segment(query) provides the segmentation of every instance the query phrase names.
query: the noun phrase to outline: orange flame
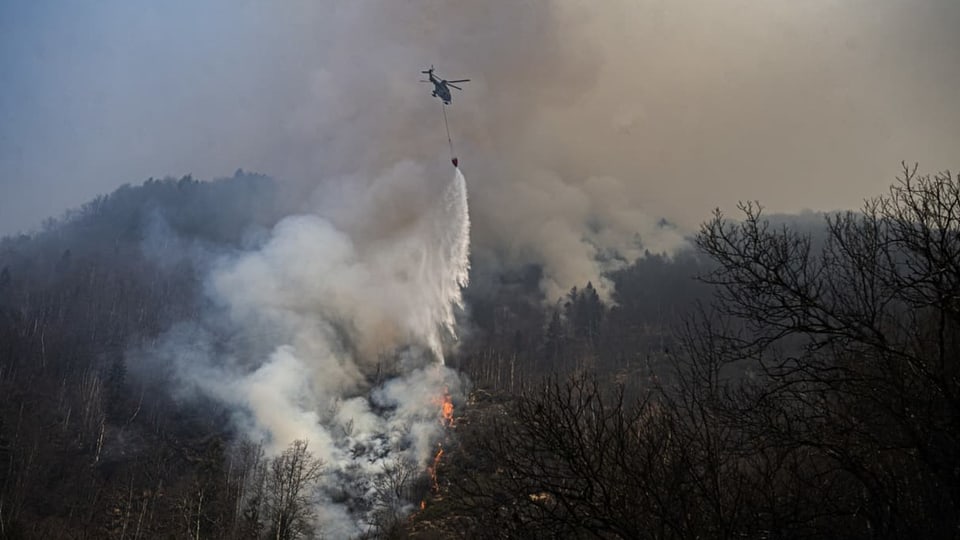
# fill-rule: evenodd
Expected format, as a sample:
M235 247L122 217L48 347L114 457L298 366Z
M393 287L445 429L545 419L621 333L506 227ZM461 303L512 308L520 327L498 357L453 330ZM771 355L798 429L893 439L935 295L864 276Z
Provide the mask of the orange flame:
M432 482L433 490L435 493L439 492L439 485L437 475L437 468L444 452L442 446L442 444L438 443L438 450L433 460L432 465L428 466L427 470Z
M432 401L440 407L440 424L446 428L452 428L455 426L454 417L454 406L448 388L445 388L442 396L433 399ZM438 449L431 463L427 468L427 472L431 480L433 493L439 493L440 489L437 474L437 469L444 453L442 443L438 443ZM420 506L420 511L424 510L426 506L426 501L421 499Z
M444 393L441 397L434 399L434 402L440 406L441 417L440 420L441 424L445 427L451 428L455 426L453 413L454 409L453 403L448 389L445 388Z

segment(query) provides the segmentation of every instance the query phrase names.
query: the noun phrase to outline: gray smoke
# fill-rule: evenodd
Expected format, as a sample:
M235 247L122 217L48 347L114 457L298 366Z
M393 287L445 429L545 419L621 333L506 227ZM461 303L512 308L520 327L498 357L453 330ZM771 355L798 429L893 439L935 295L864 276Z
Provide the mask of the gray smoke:
M960 109L952 104L959 84L960 4L952 0L773 0L761 3L739 0L492 1L387 0L254 2L173 0L161 6L139 0L108 0L84 7L31 8L31 17L0 17L12 23L0 39L17 40L0 51L21 51L23 70L7 69L1 131L29 122L31 128L2 138L0 182L17 183L0 204L0 231L23 226L10 220L43 204L71 205L123 182L170 174L215 177L242 167L301 184L303 193L347 179L361 192L380 172L408 158L430 168L448 160L441 111L417 72L433 63L442 77L474 79L455 95L449 119L462 166L473 177L474 253L478 266L543 263L547 298L597 276L609 260L677 246L677 233L655 226L664 217L688 233L717 205L730 211L739 199L758 199L775 212L853 207L885 189L903 159L949 168L960 140ZM402 197L395 210L397 220L408 214Z
M430 181L423 167L403 161L371 180L371 190L336 196L336 212L325 212L321 203L314 212L288 216L277 224L259 248L214 258L206 283L206 295L214 306L195 321L183 321L164 335L155 346L136 352L130 363L169 366L169 376L183 398L198 394L217 400L233 411L234 424L249 440L262 441L269 455L277 455L295 440L307 440L310 451L327 465L318 511L323 532L339 537L357 534L368 527L369 509L353 499L366 498L387 465L402 459L426 468L441 434L439 399L447 392L457 395L461 388L457 375L442 364L444 351L455 343L456 308L461 305L461 288L468 284L470 227L465 179L459 171L448 182ZM409 190L417 191L414 213L400 220L389 208ZM336 497L346 489L350 497Z

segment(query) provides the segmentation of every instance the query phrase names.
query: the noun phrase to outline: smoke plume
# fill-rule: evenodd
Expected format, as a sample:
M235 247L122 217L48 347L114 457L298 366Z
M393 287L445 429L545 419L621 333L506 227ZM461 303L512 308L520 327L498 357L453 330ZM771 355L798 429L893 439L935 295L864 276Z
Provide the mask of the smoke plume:
M369 518L370 490L387 465L401 458L426 467L441 429L439 399L445 392L459 392L457 374L443 366L443 351L455 340L456 310L461 302L461 288L467 285L470 226L465 178L458 170L451 181L441 184L431 181L423 166L403 161L379 174L370 184L372 189L336 195L336 211L325 212L324 196L318 194L317 211L283 218L258 248L215 258L205 285L212 308L196 321L186 321L172 328L154 348L141 352L152 364L173 366L171 376L182 394L198 393L217 400L232 409L235 426L249 439L263 442L269 454L276 455L297 439L307 439L310 451L327 465L319 510L323 532L339 537L360 533ZM401 215L392 203L399 200L410 204Z

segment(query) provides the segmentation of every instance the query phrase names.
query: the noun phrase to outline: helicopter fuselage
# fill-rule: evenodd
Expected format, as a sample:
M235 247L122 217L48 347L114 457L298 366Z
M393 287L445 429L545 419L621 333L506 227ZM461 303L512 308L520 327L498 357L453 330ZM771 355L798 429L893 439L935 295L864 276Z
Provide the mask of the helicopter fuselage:
M448 80L437 77L433 72L433 65L429 70L421 71L428 76L428 80L423 80L420 82L429 82L435 86L431 96L440 98L446 106L452 102L452 97L450 89L451 87L459 90L463 89L453 83L469 82L469 79Z
M452 99L451 93L448 87L446 86L445 81L438 80L432 77L431 78L433 83L435 87L432 94L434 97L438 97L446 104L450 104Z

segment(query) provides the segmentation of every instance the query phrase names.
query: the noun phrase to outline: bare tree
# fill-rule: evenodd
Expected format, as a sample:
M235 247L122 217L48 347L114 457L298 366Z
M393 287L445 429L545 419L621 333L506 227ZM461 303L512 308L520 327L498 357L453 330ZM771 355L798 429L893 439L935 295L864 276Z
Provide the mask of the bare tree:
M467 527L475 528L470 534L496 537L680 538L688 528L692 510L682 498L692 465L674 430L673 419L649 395L633 402L625 399L622 389L606 392L591 378L579 377L562 382L552 381L537 390L524 394L498 418L475 440L468 441L477 462L462 468L466 477L454 488L454 497L473 519Z
M400 457L384 465L383 472L374 479L374 525L379 538L390 538L400 535L407 515L414 509L414 505L428 492L426 479L423 470L410 460Z
M960 528L960 377L960 181L947 172L925 177L907 167L887 195L868 201L862 211L827 218L827 237L822 246L815 246L810 237L770 226L757 204L743 204L744 221L735 224L719 213L703 227L696 243L720 264L705 280L718 287L717 311L739 325L736 331L699 328L711 337L712 350L729 372L752 370L756 377L735 395L716 403L717 418L746 432L753 444L744 451L752 462L779 451L795 461L790 472L790 494L811 489L837 511L829 517L808 508L804 523L852 536L897 537L954 537ZM703 362L709 352L700 350L693 362Z
M314 533L313 529L315 494L316 484L322 475L324 464L308 452L306 440L296 440L281 455L272 459L267 470L264 506L266 517L269 521L268 537L277 540L289 540L298 538L309 537Z

